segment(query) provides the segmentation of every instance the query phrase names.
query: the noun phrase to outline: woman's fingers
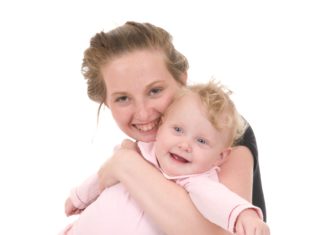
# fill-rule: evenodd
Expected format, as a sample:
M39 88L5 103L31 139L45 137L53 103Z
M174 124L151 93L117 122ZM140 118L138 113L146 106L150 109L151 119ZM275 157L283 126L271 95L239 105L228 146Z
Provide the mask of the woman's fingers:
M125 139L121 144L121 148L132 149L136 149L136 143L128 139Z

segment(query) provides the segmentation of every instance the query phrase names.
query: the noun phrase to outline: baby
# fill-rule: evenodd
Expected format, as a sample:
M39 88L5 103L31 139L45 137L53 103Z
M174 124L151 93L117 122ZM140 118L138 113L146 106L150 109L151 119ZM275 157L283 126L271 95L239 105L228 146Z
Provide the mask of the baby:
M164 176L185 188L197 209L210 221L233 233L237 232L252 231L252 233L246 232L241 234L253 235L257 231L267 231L263 218L261 210L231 191L219 182L217 173L231 151L231 147L241 136L244 132L246 124L237 111L229 96L229 91L219 84L212 81L207 84L199 84L184 88L168 108L161 121L155 142L146 143L137 141L139 151L143 157L161 171ZM91 234L101 235L108 234L163 234L131 197L121 183L115 185L100 192L97 174L88 179L80 186L72 190L71 195L67 200L65 210L67 215L77 214L82 211L78 219L64 230L62 234L86 235Z

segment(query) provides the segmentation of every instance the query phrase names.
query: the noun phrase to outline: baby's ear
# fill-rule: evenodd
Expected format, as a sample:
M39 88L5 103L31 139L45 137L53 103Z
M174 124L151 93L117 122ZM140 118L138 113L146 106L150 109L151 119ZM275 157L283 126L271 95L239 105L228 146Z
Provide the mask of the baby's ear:
M231 147L224 149L220 154L219 160L218 161L218 165L220 165L224 163L231 152L232 150L232 148Z
M231 153L232 149L233 148L229 147L225 149L221 152L221 157L223 158L227 158L227 156Z

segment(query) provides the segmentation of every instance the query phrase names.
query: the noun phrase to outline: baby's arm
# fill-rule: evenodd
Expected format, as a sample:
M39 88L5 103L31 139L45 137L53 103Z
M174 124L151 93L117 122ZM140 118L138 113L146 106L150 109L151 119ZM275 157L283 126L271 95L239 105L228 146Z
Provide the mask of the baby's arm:
M94 201L96 200L96 199L100 194L98 175L96 174L90 177L86 180L79 186L77 187L72 189L69 198L66 200L65 205L65 212L67 216L68 216L79 213Z
M101 174L100 171L98 173L91 176L87 179L80 185L79 186L72 189L70 195L66 200L65 205L65 214L68 216L81 213L84 209L97 199L100 194L105 188L100 185L99 176ZM114 147L114 152L116 152L121 147L118 145ZM118 182L113 182L110 186L116 183Z
M266 231L267 226L263 221L262 211L230 190L222 184L213 179L212 179L205 175L200 175L177 181L177 183L183 186L189 194L191 199L199 211L203 214L205 218L231 232L238 232L245 231L245 233L237 233L240 234L253 235L256 233L248 232L257 229ZM270 234L268 233L260 233L263 234Z

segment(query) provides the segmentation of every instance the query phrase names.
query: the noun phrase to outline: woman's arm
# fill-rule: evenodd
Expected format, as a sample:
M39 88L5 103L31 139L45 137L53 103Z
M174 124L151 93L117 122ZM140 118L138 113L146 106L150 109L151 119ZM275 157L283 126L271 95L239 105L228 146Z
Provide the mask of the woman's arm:
M221 167L221 171L219 173L219 178L220 182L233 191L248 201L252 203L253 171L253 157L250 151L247 147L243 146L237 146L232 149L231 153L227 159Z
M133 197L147 214L158 226L165 233L169 235L177 234L197 234L226 235L230 234L218 226L210 222L202 216L193 204L188 194L184 189L173 182L168 180L154 167L145 160L135 151L123 148L113 155L102 167L98 174L102 181L104 181L106 186L117 180L121 182L127 189Z

